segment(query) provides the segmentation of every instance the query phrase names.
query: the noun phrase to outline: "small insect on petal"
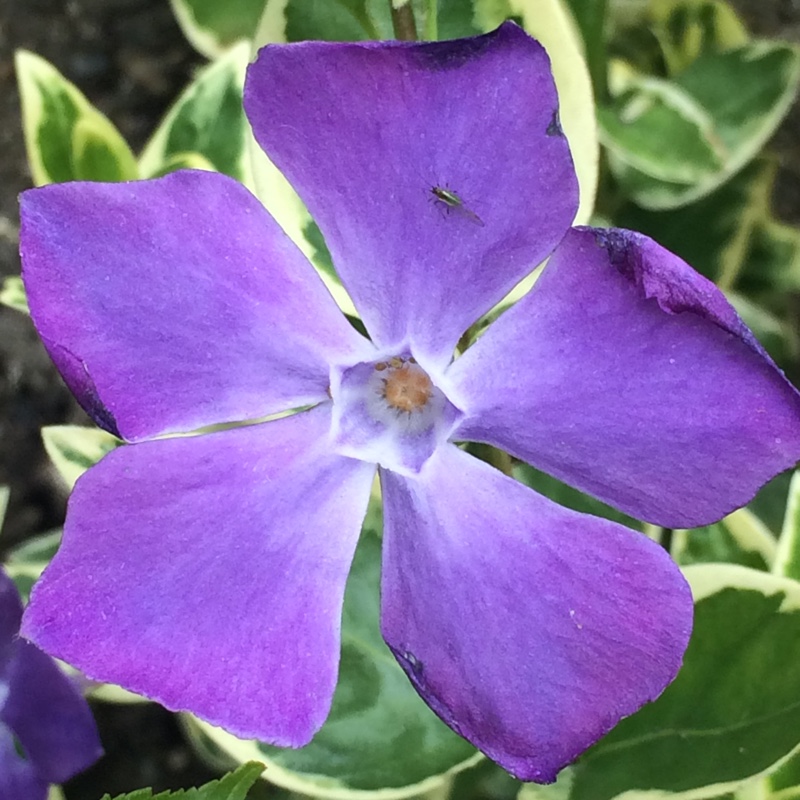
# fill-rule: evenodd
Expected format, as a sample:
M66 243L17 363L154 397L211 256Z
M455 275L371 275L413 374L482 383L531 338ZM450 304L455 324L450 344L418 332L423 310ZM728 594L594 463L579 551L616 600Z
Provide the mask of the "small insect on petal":
M440 202L448 211L451 210L457 213L475 223L483 227L484 223L479 216L469 209L459 195L455 192L449 189L439 186L432 186L430 191L436 201Z

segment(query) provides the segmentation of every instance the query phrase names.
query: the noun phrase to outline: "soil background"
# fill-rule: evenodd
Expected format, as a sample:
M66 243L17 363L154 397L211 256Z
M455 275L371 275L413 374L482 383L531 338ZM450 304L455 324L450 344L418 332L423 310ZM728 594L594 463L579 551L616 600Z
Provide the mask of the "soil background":
M26 48L48 59L114 122L136 152L141 148L168 107L204 60L189 46L175 22L167 0L0 0L0 279L19 272L17 194L32 185L24 150L13 58L15 48ZM11 487L10 503L0 537L0 552L31 536L62 525L67 491L43 453L38 430L44 425L88 422L50 363L27 317L0 305L0 484ZM147 785L159 790L192 786L217 776L196 759L184 741L173 716L155 705L120 706L94 705L107 754L102 762L66 786L67 800L97 800L105 791L114 795ZM800 106L796 105L772 143L783 163L774 198L776 213L785 221L800 225ZM800 0L733 0L754 35L776 37L800 43Z

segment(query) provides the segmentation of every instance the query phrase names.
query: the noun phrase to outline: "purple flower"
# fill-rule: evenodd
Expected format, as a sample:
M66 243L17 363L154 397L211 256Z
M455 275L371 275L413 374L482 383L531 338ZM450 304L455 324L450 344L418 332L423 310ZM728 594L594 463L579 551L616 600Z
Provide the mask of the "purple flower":
M111 185L80 183L51 186L24 194L21 232L24 275L34 322L67 383L98 424L128 440L80 479L70 502L63 546L33 593L23 633L97 680L112 681L247 736L291 747L307 743L326 718L336 680L344 587L377 465L384 499L382 631L418 692L446 723L521 778L546 781L617 722L660 693L679 668L691 627L692 597L679 571L658 545L625 527L560 507L468 454L456 442L490 443L639 518L673 528L707 524L749 500L766 480L794 463L800 452L800 399L714 286L648 238L623 230L570 229L579 194L568 147L558 123L556 94L544 50L512 23L486 36L444 43L309 43L264 48L250 68L244 101L258 141L308 204L372 340L364 339L342 316L313 270L254 197L224 175L184 171L153 181ZM551 259L533 290L459 357L453 355L464 332L547 255ZM272 421L192 436L173 436L217 423L251 420L294 409L299 412Z
M0 569L0 800L45 800L50 783L61 783L89 766L103 754L91 711L76 687L51 659L34 645L18 637L22 607L14 582Z

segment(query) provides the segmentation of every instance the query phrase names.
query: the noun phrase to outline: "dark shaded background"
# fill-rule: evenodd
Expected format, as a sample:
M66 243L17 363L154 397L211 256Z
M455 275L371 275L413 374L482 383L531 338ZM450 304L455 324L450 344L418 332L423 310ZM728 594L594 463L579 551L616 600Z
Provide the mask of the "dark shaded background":
M188 46L174 20L167 0L0 0L0 278L19 273L17 194L32 184L25 157L12 55L16 48L27 48L49 60L115 123L135 151L139 151L167 108L204 60ZM44 455L38 431L43 425L88 422L61 382L25 316L0 305L0 484L11 487L10 503L0 539L0 552L25 538L62 524L67 491ZM66 788L69 800L96 800L106 791L114 794L148 785L160 790L195 785L217 776L193 758L171 715L154 705L112 706L97 704L95 709L108 756ZM785 221L800 225L800 107L797 103L773 142L783 162L774 200L777 215ZM800 0L733 0L753 34L800 42Z

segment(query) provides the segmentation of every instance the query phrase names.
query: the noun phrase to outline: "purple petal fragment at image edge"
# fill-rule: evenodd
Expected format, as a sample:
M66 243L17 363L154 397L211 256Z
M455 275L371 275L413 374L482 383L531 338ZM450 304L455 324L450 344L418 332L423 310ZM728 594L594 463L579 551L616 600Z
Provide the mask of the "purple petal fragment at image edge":
M404 478L382 470L385 530L382 588L382 633L420 694L449 725L521 779L550 782L556 773L625 716L657 697L678 671L691 629L693 608L690 590L676 566L660 546L638 533L617 524L562 508L453 446L440 447L417 478Z
M453 438L490 443L638 518L668 527L686 528L709 524L749 501L766 481L795 464L800 454L800 395L768 358L719 290L676 256L642 235L627 231L575 228L563 239L530 294L502 316L448 372L466 415Z
M59 668L52 659L31 643L17 637L22 610L16 588L10 578L0 569L0 800L45 800L49 784L62 782L88 767L103 754L91 711L75 685ZM16 750L20 747L25 757Z
M326 404L310 411L263 424L194 437L174 438L119 447L79 479L70 501L63 545L33 592L22 630L50 653L79 667L92 679L118 683L176 710L188 710L238 735L292 747L307 743L326 718L336 682L344 585L363 520L375 466L330 454L325 445L330 406Z
M390 42L346 43L306 42L289 46L266 46L248 70L244 103L258 143L298 191L322 231L338 271L377 346L389 346L405 341L420 355L447 365L457 342L467 327L499 300L554 248L572 221L578 205L578 187L566 139L553 122L559 107L548 58L542 46L512 23L484 36L456 41L422 44ZM483 225L431 193L437 186L456 194L466 211L478 216Z

